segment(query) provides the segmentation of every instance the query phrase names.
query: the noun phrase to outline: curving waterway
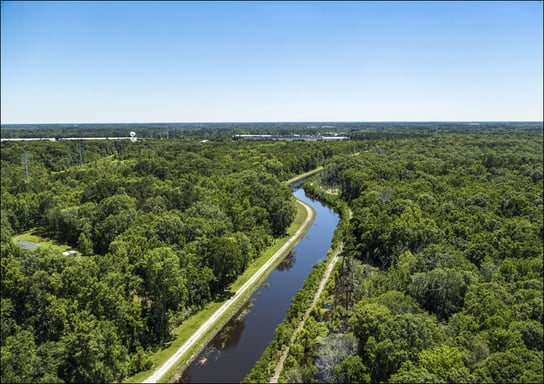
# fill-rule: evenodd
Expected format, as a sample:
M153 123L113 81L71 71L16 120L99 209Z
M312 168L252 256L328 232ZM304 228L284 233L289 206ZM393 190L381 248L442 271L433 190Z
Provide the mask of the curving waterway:
M273 338L276 327L285 319L292 298L301 287L315 264L326 258L339 217L332 209L319 202L308 197L301 188L293 190L295 197L311 206L316 213L314 222L306 234L288 255L268 277L239 311L212 340L181 375L179 383L239 383L247 375Z

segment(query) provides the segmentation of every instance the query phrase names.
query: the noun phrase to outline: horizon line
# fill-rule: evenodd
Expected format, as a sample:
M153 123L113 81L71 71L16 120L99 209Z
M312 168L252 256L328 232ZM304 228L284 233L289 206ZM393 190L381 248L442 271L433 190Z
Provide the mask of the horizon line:
M213 124L295 124L338 123L357 123L361 124L370 123L544 123L544 120L317 120L299 121L294 121L191 121L193 122L169 121L164 122L159 121L137 122L14 122L0 123L1 126L8 125L86 125L109 124L122 124L126 125L131 124Z

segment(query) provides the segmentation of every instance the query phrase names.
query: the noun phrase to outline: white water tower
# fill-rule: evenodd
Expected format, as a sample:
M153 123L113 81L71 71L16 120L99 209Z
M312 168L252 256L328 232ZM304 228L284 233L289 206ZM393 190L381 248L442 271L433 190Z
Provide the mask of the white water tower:
M132 130L129 134L130 138L130 141L134 143L135 142L137 141L136 133L133 131Z

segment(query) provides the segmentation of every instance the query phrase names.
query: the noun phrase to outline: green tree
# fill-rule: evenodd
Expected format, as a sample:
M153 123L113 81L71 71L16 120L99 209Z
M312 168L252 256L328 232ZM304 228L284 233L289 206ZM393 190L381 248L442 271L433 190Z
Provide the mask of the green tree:
M462 273L453 269L442 269L438 268L426 273L417 273L412 276L412 283L410 289L410 293L419 303L423 307L429 311L434 313L441 319L447 319L462 308L467 288L467 284Z
M391 313L389 309L382 305L373 303L363 305L357 304L354 309L353 317L349 321L354 333L358 338L361 347L365 345L366 341L372 336L377 334L380 325L391 319Z
M543 373L542 362L543 357L542 352L530 351L524 348L516 348L503 352L499 352L492 354L485 360L478 364L477 369L484 373L484 377L493 382L508 383L541 382L544 377Z
M32 333L26 330L22 330L6 338L3 344L0 352L2 365L1 376L2 383L27 383L32 382L37 379L37 368L40 362L36 354L36 345Z
M169 213L171 214L161 215L155 224L155 230L159 239L169 244L176 244L181 243L182 245L185 241L183 233L185 232L184 226L185 226L179 215L173 213Z
M425 383L434 384L446 383L446 381L440 377L435 374L429 372L427 369L418 367L411 362L412 361L408 361L402 365L398 372L392 375L388 381L390 383L395 383L402 384L406 383L415 384Z
M169 313L186 307L188 294L186 280L181 272L179 258L176 253L167 247L155 249L147 252L144 256L143 265L143 276L142 295L144 298L144 309L146 313L147 321L148 336L144 341L144 345L155 342L163 342L169 339L170 335L169 320Z
M86 236L84 232L81 232L78 239L77 243L77 247L80 252L84 255L91 255L93 252L93 244L91 239Z
M370 383L371 381L370 377L367 373L367 367L363 363L360 356L355 356L351 355L345 357L339 365L334 368L337 378L339 383Z
M200 251L203 256L207 266L213 271L216 280L212 284L212 293L218 293L225 289L246 267L249 262L248 255L242 253L238 242L234 236L223 236L203 240L200 245Z
M84 311L78 313L71 321L72 325L70 330L62 337L61 341L65 346L63 351L62 362L59 368L59 377L66 382L94 383L99 382L114 382L119 381L125 376L127 367L127 350L120 343L115 329L111 321L98 320L92 315Z
M425 369L432 374L434 374L446 381L450 373L466 368L463 361L463 354L459 349L445 345L440 345L433 348L424 350L420 352L418 357L419 363L419 367Z

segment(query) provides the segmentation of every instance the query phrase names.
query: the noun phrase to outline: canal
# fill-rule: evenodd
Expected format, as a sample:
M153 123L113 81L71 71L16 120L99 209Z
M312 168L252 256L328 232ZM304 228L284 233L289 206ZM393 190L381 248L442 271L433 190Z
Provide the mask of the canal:
M276 328L285 318L292 298L303 285L313 266L326 257L339 217L332 209L319 202L308 197L302 189L298 187L293 193L296 198L312 206L316 213L314 222L306 234L239 311L212 340L182 374L179 383L240 383L252 368L272 339Z

